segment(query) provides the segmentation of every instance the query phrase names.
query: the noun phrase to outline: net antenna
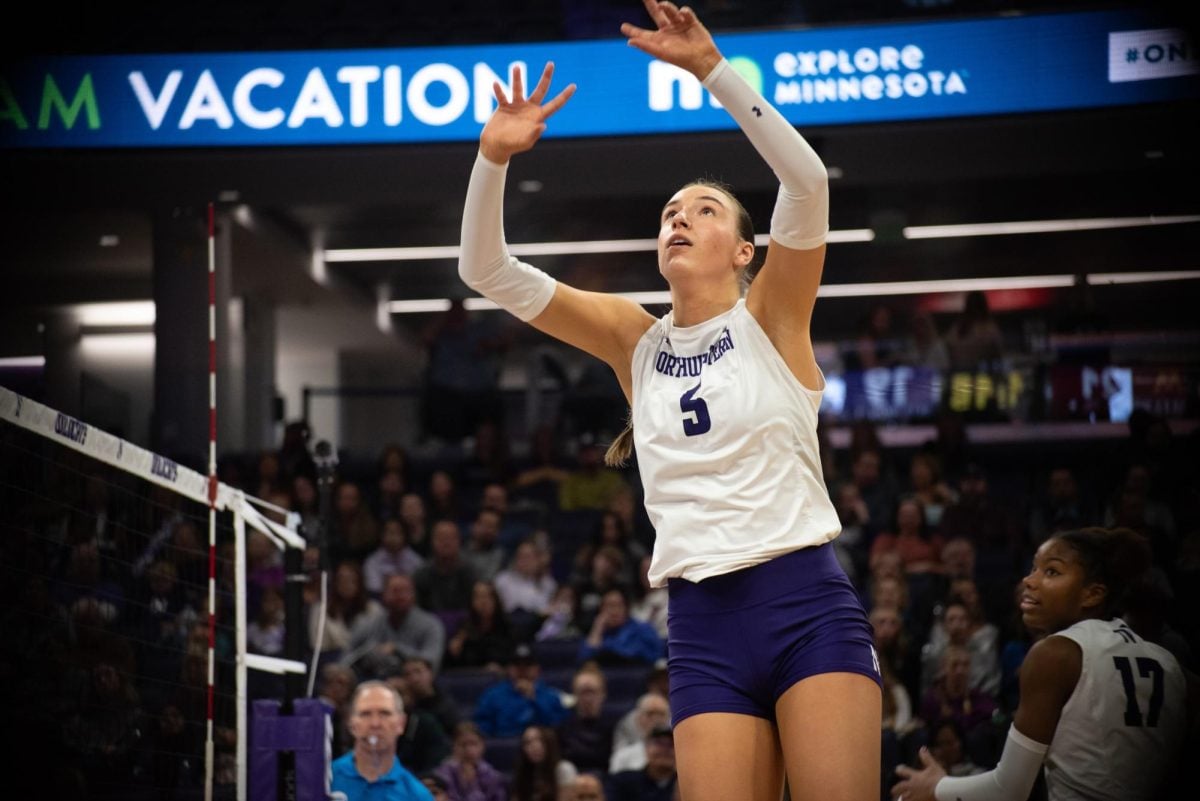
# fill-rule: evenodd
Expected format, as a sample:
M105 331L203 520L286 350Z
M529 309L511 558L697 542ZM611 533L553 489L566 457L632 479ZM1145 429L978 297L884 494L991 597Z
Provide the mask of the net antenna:
M318 661L323 648L327 607L328 579L330 568L328 553L329 525L332 513L332 496L338 462L337 454L328 441L320 439L314 447L313 456L318 475L319 523L317 532L306 532L307 536L317 542L319 556L320 588L316 636L312 645L313 653L305 696L312 698L314 693Z

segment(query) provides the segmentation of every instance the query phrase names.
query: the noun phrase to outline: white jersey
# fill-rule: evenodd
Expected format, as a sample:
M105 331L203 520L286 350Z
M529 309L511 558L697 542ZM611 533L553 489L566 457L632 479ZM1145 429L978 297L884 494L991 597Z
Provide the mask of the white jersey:
M840 523L824 484L815 426L822 392L805 388L793 374L741 299L731 310L693 327L674 327L671 312L659 320L642 336L633 355L633 431L648 514L657 534L648 578L652 586L663 586L669 577L681 577L694 581L749 567L803 547L827 543L840 533Z
M1064 708L1046 756L1045 773L1049 801L1091 800L1136 801L1155 797L1174 759L1178 757L1187 729L1186 679L1174 656L1163 648L1140 638L1120 618L1107 621L1085 620L1056 633L1077 643L1083 652L1079 681Z

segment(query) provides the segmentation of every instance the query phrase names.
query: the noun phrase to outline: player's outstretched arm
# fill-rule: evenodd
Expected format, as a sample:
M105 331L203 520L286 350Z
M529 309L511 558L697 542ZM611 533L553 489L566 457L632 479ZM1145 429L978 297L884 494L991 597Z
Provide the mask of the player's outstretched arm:
M546 128L547 120L565 105L576 89L573 83L547 102L554 66L548 63L532 93L525 97L523 75L515 71L510 98L498 83L493 86L498 106L481 133L480 148L470 180L463 213L459 275L466 284L511 313L552 336L580 348L612 365L628 395L631 353L639 337L653 321L648 313L630 300L600 293L584 292L559 283L545 273L510 256L505 242L503 223L503 200L508 161L515 155L533 148Z
M643 0L655 27L652 31L626 22L621 28L630 45L654 57L691 72L719 100L781 182L771 222L771 239L766 258L747 295L747 305L797 376L808 386L817 387L821 383L809 337L809 323L823 269L829 205L827 172L818 155L789 122L724 59L712 37L690 8L653 0Z

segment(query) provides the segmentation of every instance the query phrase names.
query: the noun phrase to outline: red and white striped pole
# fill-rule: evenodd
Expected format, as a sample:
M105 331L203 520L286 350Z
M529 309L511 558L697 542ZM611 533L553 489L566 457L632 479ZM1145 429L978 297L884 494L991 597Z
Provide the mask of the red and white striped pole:
M208 472L209 529L208 616L208 657L206 707L205 779L205 801L212 801L215 774L214 767L214 692L216 613L216 505L218 484L216 466L216 336L215 239L215 226L214 205L210 202L207 207L208 263L208 302L209 364L208 378L209 396L209 449Z

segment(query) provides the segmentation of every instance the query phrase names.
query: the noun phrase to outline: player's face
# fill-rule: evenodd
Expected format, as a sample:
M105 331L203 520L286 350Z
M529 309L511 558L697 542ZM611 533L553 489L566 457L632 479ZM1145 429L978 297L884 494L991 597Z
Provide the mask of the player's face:
M659 268L669 282L699 278L718 280L735 278L735 270L748 262L753 251L751 246L747 251L738 233L738 213L732 199L721 190L708 186L693 185L680 190L668 201L661 213L658 240Z
M1088 583L1076 550L1059 538L1051 538L1041 545L1034 557L1032 570L1024 580L1020 600L1020 607L1025 625L1034 631L1048 633L1058 631L1091 615L1102 596L1102 588L1093 583Z

